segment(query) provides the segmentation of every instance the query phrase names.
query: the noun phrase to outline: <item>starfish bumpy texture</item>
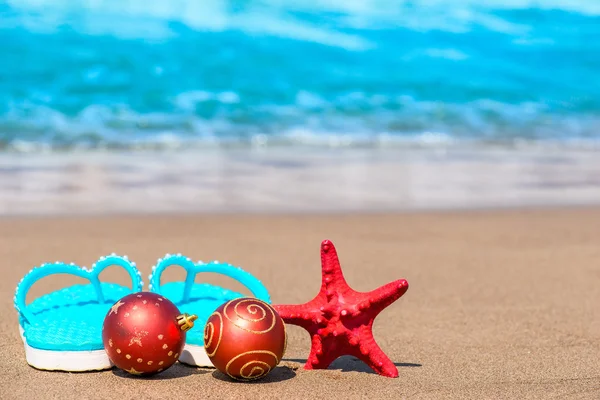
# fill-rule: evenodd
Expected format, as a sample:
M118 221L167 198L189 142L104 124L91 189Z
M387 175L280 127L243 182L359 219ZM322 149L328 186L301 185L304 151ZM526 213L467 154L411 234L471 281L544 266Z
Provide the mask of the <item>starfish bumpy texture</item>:
M311 350L304 369L326 369L334 360L343 355L352 355L363 361L378 374L389 377L399 377L397 368L376 343L372 331L374 319L380 312L403 295L408 290L408 282L403 279L395 281L366 293L358 292L349 287L343 275L335 247L328 239L321 243L322 283L320 291L314 299L302 305L274 305L275 308L285 322L302 327L308 331L312 340Z

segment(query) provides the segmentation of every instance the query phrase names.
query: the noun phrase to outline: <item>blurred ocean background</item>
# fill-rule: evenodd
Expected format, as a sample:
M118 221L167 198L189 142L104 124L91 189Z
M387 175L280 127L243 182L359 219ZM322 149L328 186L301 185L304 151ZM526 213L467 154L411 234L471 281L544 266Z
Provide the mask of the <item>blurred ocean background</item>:
M383 0L277 1L212 1L172 0L162 3L138 0L9 0L0 3L0 149L22 151L75 148L128 148L228 144L386 145L409 142L511 142L516 140L597 141L600 137L600 2L591 0L427 0L403 1Z
M299 168L306 159L291 161L295 149L400 149L400 153L381 155L361 152L359 173L352 157L332 163L354 165L345 175L364 178L347 187L359 186L353 199L366 195L365 184L382 173L370 170L375 160L386 159L411 163L416 153L403 151L410 148L459 149L484 146L461 160L477 157L494 167L476 182L481 182L510 170L515 178L524 172L510 167L514 153L504 153L500 165L488 148L534 148L542 159L520 158L518 163L556 167L563 156L571 160L558 169L565 174L575 165L573 176L596 189L599 181L597 164L580 167L581 155L566 154L563 149L594 152L585 162L595 162L600 144L600 2L593 0L377 0L215 1L173 0L158 2L135 0L0 0L0 135L2 211L39 209L27 202L39 193L90 191L79 187L91 178L77 178L46 188L72 171L91 168L89 155L69 170L64 153L96 150L111 154L129 152L121 161L130 164L142 150L283 148L266 165ZM252 153L209 154L202 161L213 160L212 171L239 162ZM125 167L112 174L106 167L97 167L95 175L108 173L114 191L114 176L124 176ZM407 187L427 180L408 172L409 177L395 184ZM457 176L474 176L485 167L458 167ZM174 184L176 162L168 161L171 175L153 182ZM476 184L455 203L482 193ZM181 182L183 193L207 184ZM412 203L429 204L412 189ZM140 165L165 161L149 155ZM251 162L263 176L265 161ZM395 195L384 193L394 204L405 204ZM427 155L433 174L446 168L433 165ZM385 170L397 177L402 175L388 165ZM59 167L52 177L35 175L47 173ZM64 158L42 158L59 152ZM512 185L514 201L522 202ZM390 189L394 181L376 187ZM355 207L373 203L363 199ZM139 176L157 176L156 170ZM595 191L588 201L600 199ZM432 180L431 188L441 187Z

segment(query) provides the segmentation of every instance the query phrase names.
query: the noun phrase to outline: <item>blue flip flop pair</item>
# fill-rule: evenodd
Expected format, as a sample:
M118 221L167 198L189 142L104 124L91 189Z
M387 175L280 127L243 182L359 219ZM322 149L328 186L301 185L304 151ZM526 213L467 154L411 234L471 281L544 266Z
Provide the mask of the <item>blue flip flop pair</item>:
M44 370L87 371L109 369L113 366L103 347L101 330L106 313L116 301L128 294L141 291L143 284L140 271L127 257L113 254L98 260L90 269L60 262L44 264L31 270L17 286L14 299L14 305L19 314L19 330L25 347L26 361L33 367ZM162 295L173 302L182 313L198 315L197 327L187 332L186 345L178 361L195 366L213 366L204 350L204 325L206 320L215 309L226 301L246 296L240 293L205 283L195 283L196 276L201 273L216 273L238 280L259 299L271 304L269 293L262 283L249 273L238 267L216 261L194 263L191 259L180 254L172 255L166 254L151 270L149 290ZM54 274L69 274L89 280L89 284L70 286L42 296L26 305L26 295L34 283L41 279ZM114 283L101 282L98 275L109 266L119 266L126 270L132 281L131 288ZM168 266L180 266L186 270L185 282L171 282L161 285L161 275Z

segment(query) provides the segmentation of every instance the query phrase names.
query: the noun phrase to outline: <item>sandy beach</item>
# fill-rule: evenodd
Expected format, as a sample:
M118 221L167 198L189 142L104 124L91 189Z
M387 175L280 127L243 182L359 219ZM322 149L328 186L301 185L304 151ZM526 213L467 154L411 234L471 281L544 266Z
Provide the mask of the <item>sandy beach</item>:
M209 215L82 217L6 217L0 220L0 256L2 260L1 301L2 373L0 388L3 399L61 399L290 398L529 399L533 398L596 399L600 396L600 222L599 208L569 209L411 213L323 216L247 215ZM377 318L374 329L376 340L398 367L399 379L382 378L370 372L364 364L348 357L337 360L328 371L306 371L301 368L310 348L309 336L300 328L289 326L289 346L283 362L267 379L250 384L232 383L214 370L192 368L178 365L151 379L132 378L116 370L96 373L54 373L35 370L27 365L18 331L17 315L11 304L15 285L30 268L46 261L70 261L89 266L100 256L112 252L129 255L147 277L156 259L167 253L180 252L198 260L220 259L241 266L261 279L270 291L274 304L307 302L317 293L320 283L319 243L328 238L336 245L348 283L359 291L368 291L395 279L406 278L411 286L406 294ZM48 278L35 285L28 299L69 283L70 279ZM206 280L240 290L241 286L211 276ZM123 272L106 272L106 278L126 283ZM165 279L181 279L176 271L166 274Z

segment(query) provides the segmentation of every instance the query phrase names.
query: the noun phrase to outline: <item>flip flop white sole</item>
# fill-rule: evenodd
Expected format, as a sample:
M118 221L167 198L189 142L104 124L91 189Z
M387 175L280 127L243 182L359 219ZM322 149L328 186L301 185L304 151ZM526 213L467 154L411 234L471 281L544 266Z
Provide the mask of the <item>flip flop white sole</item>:
M214 366L210 360L205 350L204 346L186 344L183 351L179 358L179 362L189 365L193 366L209 368L214 368Z
M28 345L24 335L23 327L19 327L20 335L24 345L25 349L26 360L29 365L39 370L57 371L78 372L108 370L114 367L107 354L104 350L83 351L54 351L34 348Z

